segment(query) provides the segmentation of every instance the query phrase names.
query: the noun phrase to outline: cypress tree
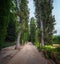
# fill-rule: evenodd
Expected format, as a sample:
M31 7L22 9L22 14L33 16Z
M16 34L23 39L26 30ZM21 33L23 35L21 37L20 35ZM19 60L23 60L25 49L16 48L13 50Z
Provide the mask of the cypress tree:
M35 19L32 17L30 21L30 39L33 44L35 43L36 39L36 28Z
M12 0L10 12L10 14L9 19L10 17L9 23L7 29L6 41L10 42L14 42L16 40L17 32L17 23L18 25L17 19L16 10L16 6L14 2L14 0Z
M29 17L29 13L28 4L28 0L21 0L20 7L20 22L22 26L22 30L21 39L21 43L27 42L28 40L28 27Z
M51 42L52 40L52 36L54 32L54 28L55 20L54 16L52 16L53 2L53 0L34 0L35 4L35 14L36 16L38 29L39 31L38 30L39 39L40 39L42 38L41 34L42 36L43 34L43 40L46 44L46 42ZM40 40L40 42L41 42L41 41ZM44 43L43 42L43 44L44 44Z
M9 20L10 11L11 5L11 0L0 0L0 47L2 47L2 45L6 37L7 29L8 24Z

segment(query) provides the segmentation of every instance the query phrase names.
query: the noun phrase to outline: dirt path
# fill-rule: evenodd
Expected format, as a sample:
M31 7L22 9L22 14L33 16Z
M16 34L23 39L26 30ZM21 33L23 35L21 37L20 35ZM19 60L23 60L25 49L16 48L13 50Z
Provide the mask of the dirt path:
M43 57L41 53L39 53L35 46L34 46L31 44L27 44L22 48L24 49L20 49L22 50L10 60L7 64L47 64L47 60Z
M10 60L11 59L20 51L13 49L16 47L14 46L10 46L12 47L8 47L4 48L1 52L0 50L0 64L7 64Z
M45 59L42 53L43 52L39 52L36 47L31 44L32 43L29 43L25 44L22 48L21 46L21 50L16 50L14 49L15 47L16 46L8 47L4 49L0 52L0 64L52 64L50 62L48 63L47 59Z

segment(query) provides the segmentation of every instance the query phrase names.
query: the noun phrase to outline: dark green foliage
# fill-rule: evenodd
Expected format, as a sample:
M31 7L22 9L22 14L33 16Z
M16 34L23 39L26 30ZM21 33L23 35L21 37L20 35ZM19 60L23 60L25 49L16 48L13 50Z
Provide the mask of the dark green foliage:
M57 52L59 52L60 54L60 46L59 46L56 48Z
M11 46L14 46L15 44L15 42L5 42L3 43L2 44L3 48Z
M37 21L37 26L39 31L38 32L39 37L38 35L40 41L41 37L42 39L41 34L42 31L41 30L41 20L43 23L43 27L44 39L45 45L47 43L51 43L52 41L52 36L54 32L55 19L54 16L52 16L53 2L53 0L34 0L35 4L35 13Z
M20 22L22 27L21 30L22 32L21 37L21 41L19 42L24 43L28 41L28 37L29 33L28 30L29 32L28 28L29 16L28 4L27 6L28 2L27 0L21 0L20 7Z
M32 16L30 23L30 39L33 44L35 43L36 39L36 27L35 20Z
M40 18L40 3L39 5L40 1L41 0L34 0L35 4L35 14L37 23L38 35L38 39L40 43L41 41L41 29Z
M13 41L17 40L16 39L17 33L16 28L17 24L16 26L17 22L13 19L15 19L13 15L14 14L11 14L9 23L7 28L7 32L6 41L10 41L8 42Z
M44 26L44 33L45 37L44 35L45 42L50 43L52 42L52 36L54 32L54 28L55 20L54 16L52 16L52 12L53 6L52 7L53 1L54 0L46 1L48 0L44 1L42 4L44 5L42 5L43 9L43 18L44 24L43 22Z
M60 36L53 36L53 43L58 44L60 44Z
M10 10L11 4L11 0L0 0L0 47L2 47L2 45L1 45L4 41L6 36L8 23L9 21Z
M13 0L11 4L10 14L9 19L10 17L9 23L7 28L7 32L6 41L12 42L10 41L16 41L17 33L17 25L18 25L16 12L16 5L13 4L15 4Z
M52 46L44 46L46 47L41 47L42 52L43 51L45 58L52 59L56 64L60 64L60 46L56 48L55 48Z
M56 49L55 60L56 64L60 64L60 47L59 45Z
M54 48L50 45L47 46L41 47L41 49L43 52L46 58L50 59L51 58L55 58L51 56L56 52L56 49Z

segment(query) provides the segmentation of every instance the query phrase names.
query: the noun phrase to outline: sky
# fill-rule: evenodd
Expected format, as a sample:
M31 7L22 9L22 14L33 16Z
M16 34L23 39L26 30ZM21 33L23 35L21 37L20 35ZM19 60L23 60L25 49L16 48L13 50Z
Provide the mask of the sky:
M36 17L35 16L34 12L35 14L35 9L34 5L33 0L28 0L29 2L28 6L30 10L30 18L32 17Z
M55 14L56 25L55 26L55 30L57 30L57 33L55 34L60 35L60 0L54 0L53 7L54 5L53 14L54 16Z
M56 35L60 35L60 0L54 0L53 4L54 10L53 8L52 13L55 17L56 22L54 23L56 23L55 28L56 32L57 31ZM28 6L30 10L30 18L32 17L36 17L35 16L34 12L35 14L35 9L34 5L33 0L29 0L29 2Z

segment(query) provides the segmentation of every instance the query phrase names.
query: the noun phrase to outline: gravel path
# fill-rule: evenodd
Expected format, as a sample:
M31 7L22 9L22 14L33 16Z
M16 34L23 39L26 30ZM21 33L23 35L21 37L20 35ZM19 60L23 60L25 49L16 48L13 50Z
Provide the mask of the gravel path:
M22 50L18 52L7 64L48 64L46 59L45 59L41 53L39 53L35 46L34 46L30 43L27 44L21 49Z

